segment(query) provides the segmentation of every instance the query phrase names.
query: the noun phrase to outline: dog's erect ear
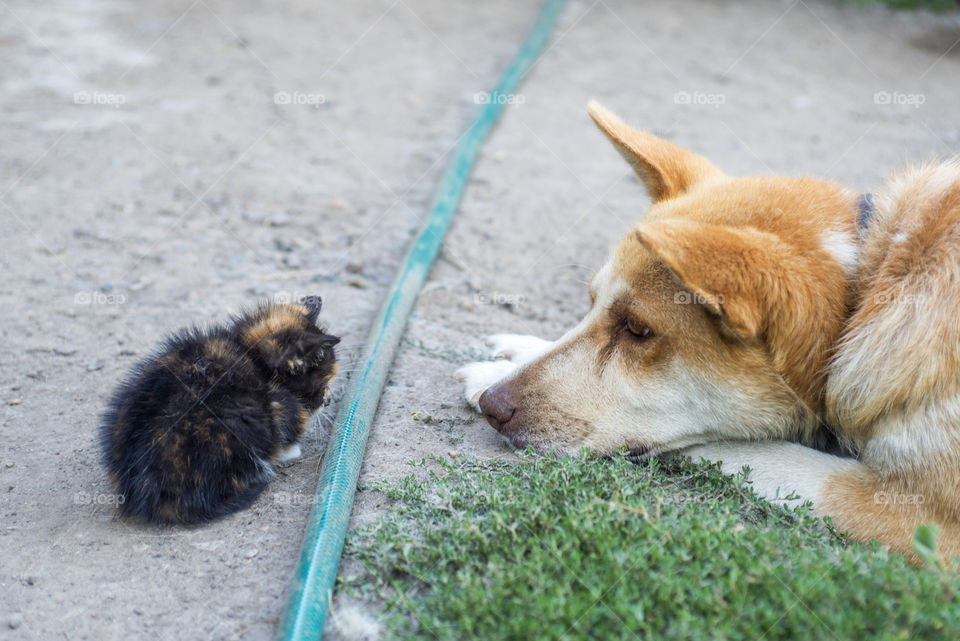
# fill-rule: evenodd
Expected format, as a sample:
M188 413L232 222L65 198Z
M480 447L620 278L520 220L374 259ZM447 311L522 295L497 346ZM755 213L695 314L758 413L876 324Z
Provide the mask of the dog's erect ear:
M719 319L722 330L745 341L757 337L764 329L767 314L764 301L777 301L784 285L778 275L789 256L776 236L756 230L704 224L680 219L670 219L642 225L635 231L638 240L664 262L691 295L678 294L674 301L680 304L702 304Z
M644 183L653 202L673 198L687 191L699 182L721 178L725 175L704 158L654 135L628 127L614 114L595 101L588 103L588 113L597 125L609 138L617 150L627 161Z

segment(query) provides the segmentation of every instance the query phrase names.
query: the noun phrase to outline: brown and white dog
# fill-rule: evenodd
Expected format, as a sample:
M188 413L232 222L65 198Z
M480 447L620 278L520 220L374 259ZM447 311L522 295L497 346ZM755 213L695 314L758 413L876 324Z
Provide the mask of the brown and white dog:
M807 178L729 177L702 157L655 136L630 128L597 103L590 103L589 114L644 182L653 204L641 221L618 245L590 282L591 309L579 324L554 343L517 334L490 337L495 361L469 364L457 372L468 399L513 446L570 455L584 448L606 455L622 448L644 457L680 450L692 458L719 461L727 474L749 466L754 489L769 500L811 501L817 514L830 516L836 526L860 540L877 539L894 550L909 553L915 526L928 521L941 525L940 551L948 556L960 555L960 161L916 167L893 178L877 196L868 228L858 230L858 194L837 184ZM834 432L856 457L840 457L811 447L825 433Z

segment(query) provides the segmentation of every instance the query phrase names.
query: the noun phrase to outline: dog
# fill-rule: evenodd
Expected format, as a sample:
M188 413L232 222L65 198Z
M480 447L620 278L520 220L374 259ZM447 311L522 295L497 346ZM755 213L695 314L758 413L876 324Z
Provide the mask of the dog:
M653 135L631 128L596 102L589 103L588 114L640 177L653 203L638 225L616 247L589 283L590 311L558 341L506 334L491 337L493 361L468 364L456 372L468 400L513 447L566 455L585 449L607 456L623 450L640 459L678 451L693 459L720 463L724 473L735 474L747 465L754 490L766 499L794 505L805 502L857 541L879 540L887 548L910 555L915 527L932 521L940 526L939 551L949 557L960 554L960 160L911 168L889 179L882 191L870 199L836 183L807 178L728 176L703 157ZM848 456L816 449L829 434Z

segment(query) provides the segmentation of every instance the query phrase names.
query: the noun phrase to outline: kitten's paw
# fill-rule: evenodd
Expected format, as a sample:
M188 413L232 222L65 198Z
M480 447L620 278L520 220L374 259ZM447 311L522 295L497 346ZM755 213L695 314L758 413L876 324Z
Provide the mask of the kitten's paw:
M278 463L284 463L298 459L301 457L302 453L301 447L299 443L295 443L282 450L281 451L278 456Z
M487 337L485 342L491 349L491 359L508 359L514 363L521 364L531 361L547 351L553 346L553 342L530 335L506 334L497 334Z
M516 363L505 360L498 360L494 361L470 363L462 367L455 372L454 377L464 385L464 395L467 401L476 411L480 412L479 401L480 397L485 390L493 384L509 375L519 367Z

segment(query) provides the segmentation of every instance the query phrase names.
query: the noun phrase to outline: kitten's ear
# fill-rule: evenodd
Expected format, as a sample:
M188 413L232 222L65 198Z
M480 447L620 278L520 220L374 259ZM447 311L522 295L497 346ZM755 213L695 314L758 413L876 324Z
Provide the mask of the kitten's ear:
M303 297L300 301L308 310L308 317L311 321L315 321L322 307L322 298L319 296L311 295Z
M293 357L308 358L316 352L324 348L324 334L314 334L313 333L300 335L289 347L290 352Z
M326 334L321 337L323 339L321 345L325 348L329 348L334 346L340 342L340 337Z
M289 336L287 340L278 346L274 343L273 348L265 352L264 359L268 366L277 372L288 372L294 374L302 374L309 364L319 364L325 361L331 352L333 346L340 342L341 338L323 333L304 333Z
M326 352L339 342L340 338L336 336L325 334L306 334L299 337L296 342L292 345L291 357L296 358L322 360L326 357Z
M318 365L326 361L328 357L333 355L332 348L340 342L340 337L324 334L318 337L319 341L316 348L310 353L309 358Z

